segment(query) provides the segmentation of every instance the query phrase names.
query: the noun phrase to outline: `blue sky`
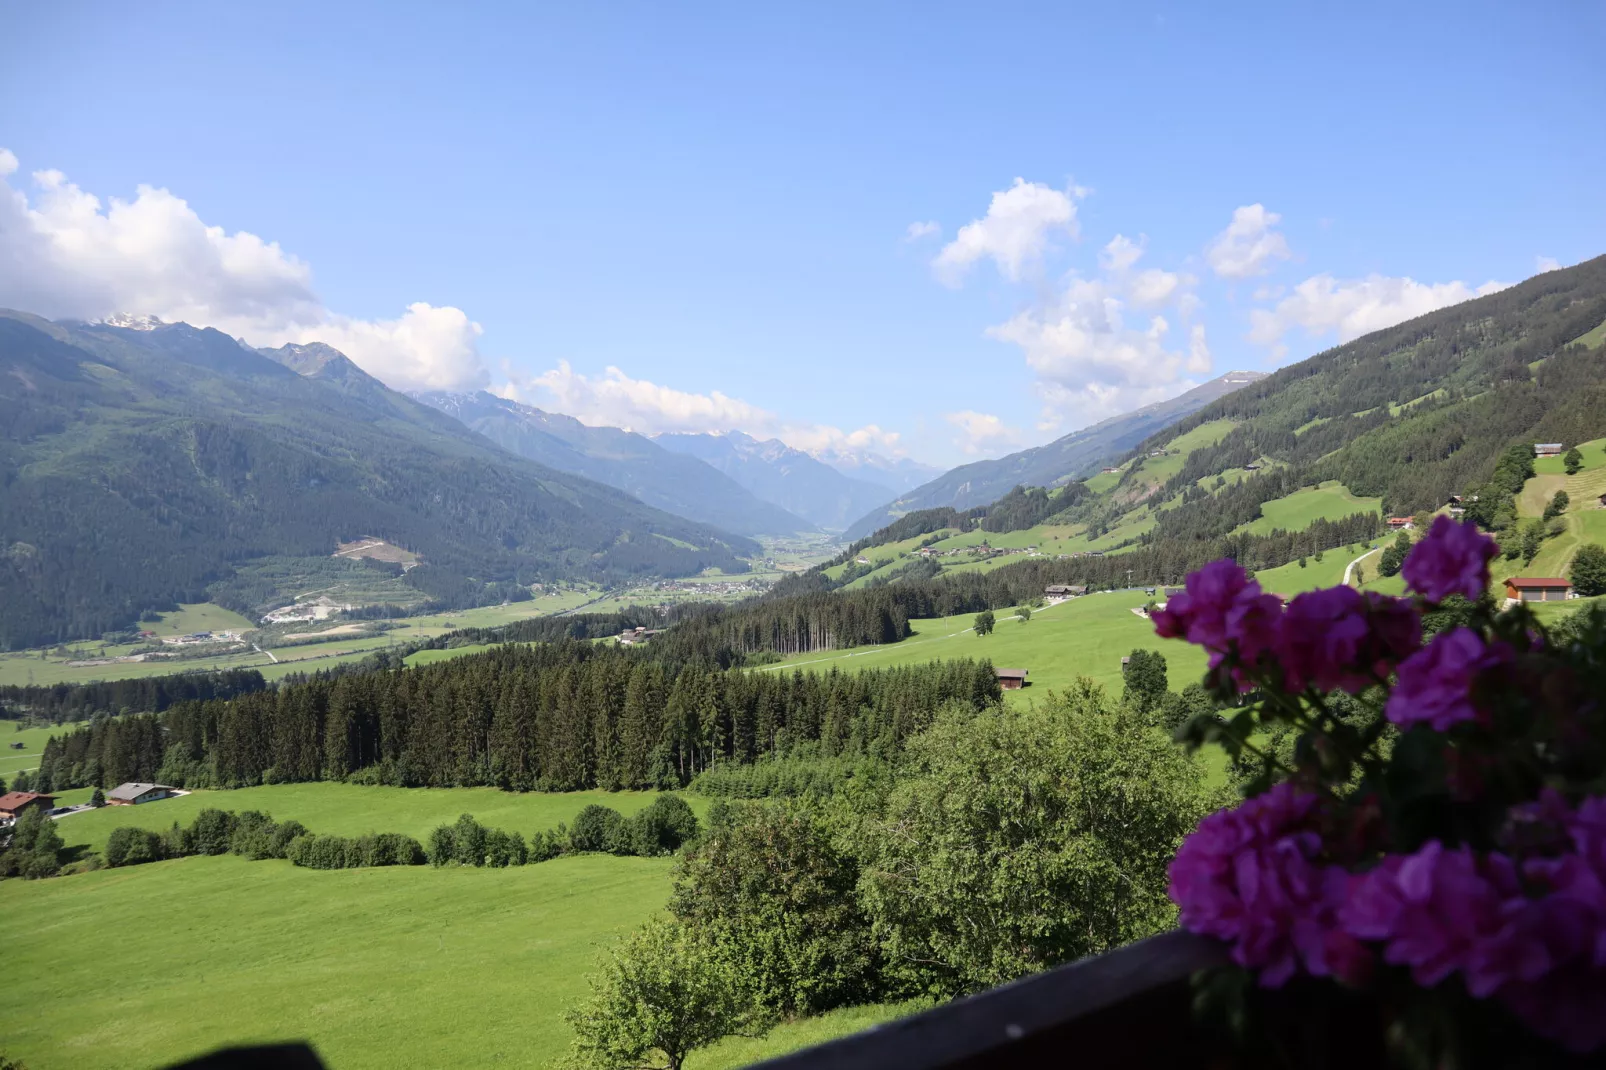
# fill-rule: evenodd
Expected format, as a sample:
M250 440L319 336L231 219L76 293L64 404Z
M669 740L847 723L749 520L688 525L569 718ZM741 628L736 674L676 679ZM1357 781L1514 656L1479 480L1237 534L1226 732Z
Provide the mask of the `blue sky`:
M325 336L396 386L491 386L547 408L648 430L741 428L816 449L879 448L946 465L1036 443L1233 368L1268 368L1477 291L1606 252L1606 8L1599 4L1311 5L579 5L474 9L320 3L262 5L11 5L0 17L0 146L14 157L0 220L0 303L84 318L119 310L210 322L261 343Z

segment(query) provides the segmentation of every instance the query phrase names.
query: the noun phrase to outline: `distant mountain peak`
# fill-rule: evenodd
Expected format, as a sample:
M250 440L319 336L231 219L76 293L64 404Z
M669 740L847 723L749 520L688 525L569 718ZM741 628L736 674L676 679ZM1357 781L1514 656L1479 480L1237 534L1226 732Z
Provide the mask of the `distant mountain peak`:
M152 331L167 325L163 321L154 315L119 312L96 322L109 326L132 330L147 331Z

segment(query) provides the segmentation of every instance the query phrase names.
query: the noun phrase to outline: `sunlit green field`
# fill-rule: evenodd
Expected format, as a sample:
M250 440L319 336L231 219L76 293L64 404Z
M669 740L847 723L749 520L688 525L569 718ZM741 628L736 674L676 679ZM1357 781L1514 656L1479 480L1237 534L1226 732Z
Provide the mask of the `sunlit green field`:
M1010 617L1010 610L996 611L998 622L992 635L979 637L970 630L975 614L910 622L915 634L899 643L795 656L762 671L779 671L798 666L822 672L836 667L847 671L915 664L950 658L990 658L997 667L1028 668L1030 687L1008 694L1012 701L1025 701L1049 688L1065 688L1083 675L1119 694L1121 686L1121 657L1138 648L1161 651L1167 657L1171 686L1177 690L1203 675L1206 659L1199 649L1177 641L1156 638L1150 621L1131 612L1151 599L1140 590L1094 594L1038 610L1024 623Z
M20 728L21 721L0 721L0 775L9 785L18 772L37 768L45 742L51 736L74 726L46 728ZM24 744L20 749L12 746L16 743Z
M0 882L0 940L9 974L28 978L29 998L0 1005L0 1031L6 1055L43 1070L122 1070L158 1066L227 1043L308 1039L335 1070L501 1066L542 1068L565 1051L570 1035L561 1012L585 991L585 979L599 947L661 909L669 889L670 860L584 856L507 869L405 867L328 871L225 856L179 860L31 882Z
M0 881L0 942L9 972L30 978L32 998L0 1005L0 1050L38 1070L156 1067L223 1044L308 1039L334 1070L397 1067L547 1067L567 1050L570 1034L561 1012L586 991L585 978L601 948L660 909L669 895L671 860L580 856L506 870L406 867L328 872L225 856L186 859L30 882ZM528 833L568 821L587 803L600 802L630 814L648 803L653 793L510 794L488 789L394 789L335 784L301 784L193 794L180 799L65 816L56 825L69 845L100 850L112 827L186 824L200 808L259 809L323 832L401 831L423 838L433 826L471 811L485 824ZM812 1020L784 1024L762 1039L733 1038L690 1062L695 1070L720 1070L821 1041L919 1008L907 1005L855 1008ZM687 796L700 814L708 800Z
M571 821L583 806L597 802L629 815L646 806L656 795L650 792L513 793L490 788L398 788L319 782L265 786L227 791L199 791L177 798L129 807L110 807L63 817L57 824L68 846L83 845L98 853L112 829L124 825L160 829L177 822L186 826L202 808L213 807L234 811L261 810L280 820L297 819L315 833L355 836L367 832L400 832L423 841L435 826L455 820L462 813L471 813L483 824L529 835ZM702 813L708 801L696 796L685 796L695 811Z
M1276 568L1258 571L1255 575L1263 590L1289 596L1316 589L1337 586L1342 582L1348 564L1358 561L1364 574L1375 575L1380 553L1368 547L1386 545L1387 540L1375 540L1371 543L1363 545L1358 553L1353 555L1344 547L1324 551L1320 562L1313 557L1306 558L1306 567L1301 568L1297 561Z
M1358 513L1380 511L1381 499L1356 497L1337 481L1328 481L1315 488L1304 488L1290 495L1263 504L1261 517L1237 530L1262 536L1278 529L1291 532L1303 531L1318 519L1337 520Z

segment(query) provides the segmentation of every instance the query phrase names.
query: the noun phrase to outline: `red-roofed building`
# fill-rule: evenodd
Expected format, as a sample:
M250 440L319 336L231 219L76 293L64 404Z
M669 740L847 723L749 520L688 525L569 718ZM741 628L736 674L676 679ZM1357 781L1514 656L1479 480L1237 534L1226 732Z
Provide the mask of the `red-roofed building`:
M1562 578L1547 578L1516 577L1505 580L1506 595L1508 599L1526 602L1564 600L1569 597L1571 590L1571 582Z
M1409 530L1413 528L1414 522L1412 517L1406 516L1402 517L1389 517L1387 521L1388 526L1392 529L1403 530Z
M14 820L31 807L41 807L49 811L56 799L53 795L19 791L13 791L0 796L0 820Z

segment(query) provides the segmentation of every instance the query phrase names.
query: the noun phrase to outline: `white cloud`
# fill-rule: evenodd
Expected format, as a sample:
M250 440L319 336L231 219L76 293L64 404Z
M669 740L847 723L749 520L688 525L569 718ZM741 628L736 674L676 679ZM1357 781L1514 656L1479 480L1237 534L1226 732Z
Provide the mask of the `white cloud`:
M919 221L908 224L904 240L908 242L914 242L929 236L940 235L942 228L936 221Z
M141 185L132 200L101 199L79 188L58 171L33 172L34 198L3 180L20 166L14 154L0 148L0 304L53 318L100 319L121 311L218 328L258 346L319 340L339 348L370 373L399 388L457 388L483 385L487 376L476 345L480 329L459 309L415 302L393 321L363 321L325 309L312 288L310 266L275 244L243 230L232 233L205 223L185 201L167 190Z
M832 425L789 421L774 412L716 391L705 394L680 390L630 376L617 367L609 366L601 376L585 376L564 360L544 374L521 380L511 375L508 382L494 391L513 400L562 412L594 426L616 426L646 434L669 432L718 433L737 429L760 439L778 438L786 444L811 453L875 453L895 457L903 456L900 434L871 425L848 431Z
M1154 268L1138 269L1147 238L1132 239L1118 233L1100 250L1100 274L1092 280L1071 275L1057 292L1040 298L1007 321L987 329L988 336L1020 346L1036 378L1034 388L1045 405L1037 429L1050 432L1068 423L1083 423L1162 399L1194 383L1190 376L1210 370L1211 360L1202 325L1188 326L1186 350L1172 343L1172 321L1160 312L1173 310L1185 325L1202 304L1194 291L1197 281L1193 276Z
M1063 191L1017 177L1010 189L994 192L986 216L961 227L953 241L943 247L933 263L940 280L957 287L973 263L990 257L1004 277L1015 282L1040 262L1053 235L1062 234L1073 239L1079 234L1076 202L1088 192L1076 186Z
M1189 327L1186 351L1171 346L1171 322L1163 315L1153 314L1129 323L1128 304L1135 304L1130 279L1108 277L1091 280L1075 278L1057 295L987 330L988 336L1020 346L1037 378L1036 389L1046 406L1038 428L1045 431L1073 422L1109 415L1158 400L1194 383L1190 377L1210 370L1211 359L1202 324ZM1180 280L1167 294L1179 297Z
M1261 203L1237 207L1228 227L1216 237L1206 250L1206 260L1217 276L1232 279L1243 279L1265 274L1273 268L1273 261L1290 259L1291 253L1285 238L1272 228L1281 220L1280 215L1267 211Z
M1250 340L1273 348L1273 356L1280 359L1286 352L1283 337L1295 327L1303 328L1309 336L1335 332L1342 343L1370 332L1389 327L1432 311L1504 289L1511 284L1493 281L1474 287L1460 281L1435 284L1421 283L1407 277L1390 277L1374 274L1362 279L1340 280L1324 273L1301 282L1272 308L1251 310Z
M1557 259L1542 255L1535 258L1536 273L1542 274L1561 269L1563 265Z
M1116 273L1125 272L1135 265L1145 251L1146 237L1141 237L1135 242L1118 233L1103 249L1100 254L1100 264L1105 271Z
M944 418L960 431L952 442L967 456L995 455L1019 447L1022 442L1022 436L1018 430L1005 424L998 416L969 410L963 410L944 414Z

